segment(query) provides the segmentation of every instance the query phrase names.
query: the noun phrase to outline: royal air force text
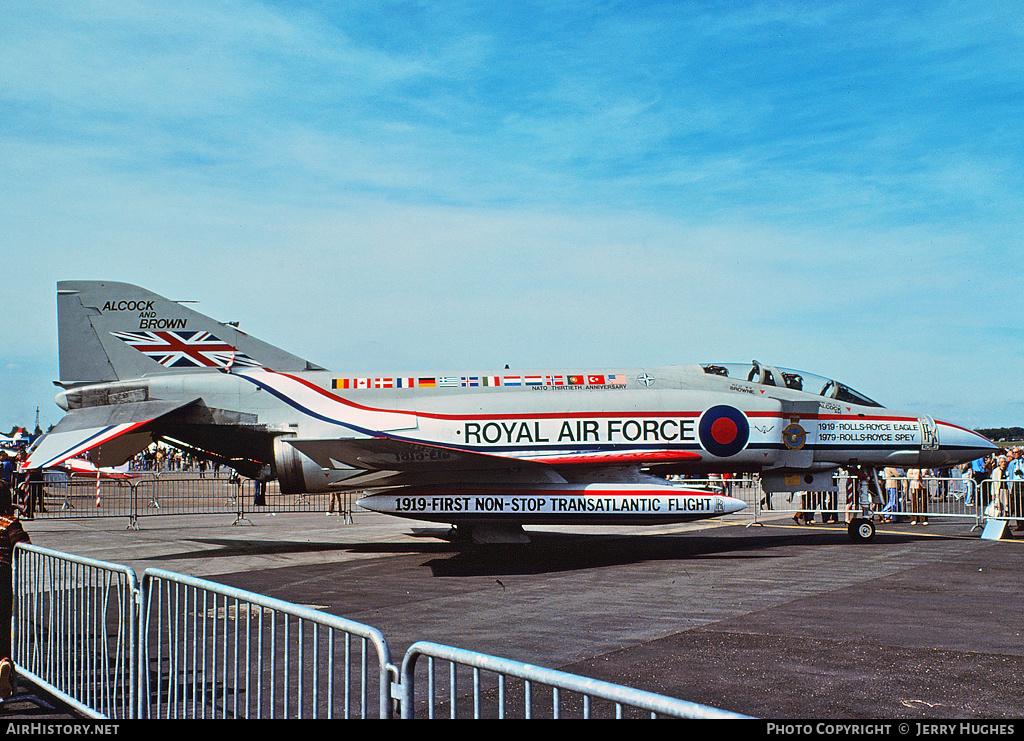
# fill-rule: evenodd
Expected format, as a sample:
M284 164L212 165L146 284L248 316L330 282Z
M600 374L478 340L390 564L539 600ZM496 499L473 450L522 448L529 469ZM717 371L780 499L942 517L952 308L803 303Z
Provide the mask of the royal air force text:
M694 441L695 419L610 419L603 422L596 420L568 420L543 423L536 421L494 422L465 422L463 431L465 444L487 445L535 443L554 443L646 442Z
M691 442L695 440L696 419L657 418L653 419L563 420L465 422L461 432L467 445L518 445L526 443L610 443L633 442ZM915 442L919 431L917 422L887 421L826 422L819 422L818 439L824 443L882 443Z

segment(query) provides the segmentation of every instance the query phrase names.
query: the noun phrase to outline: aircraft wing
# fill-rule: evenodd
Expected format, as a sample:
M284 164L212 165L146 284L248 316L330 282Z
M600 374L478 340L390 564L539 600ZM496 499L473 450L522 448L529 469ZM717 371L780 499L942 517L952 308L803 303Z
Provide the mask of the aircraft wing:
M289 439L290 444L325 468L337 468L339 464L368 470L438 472L525 469L544 467L563 468L654 465L698 460L702 457L698 453L687 451L613 451L590 453L559 454L531 457L510 457L464 450L440 445L428 445L391 438L377 437L373 438L305 440Z
M194 403L197 398L184 401L148 401L70 410L60 422L42 438L31 452L24 467L32 469L54 467L87 451L92 451L91 462L98 466L119 465L147 447L153 440L147 429L148 424L176 410Z

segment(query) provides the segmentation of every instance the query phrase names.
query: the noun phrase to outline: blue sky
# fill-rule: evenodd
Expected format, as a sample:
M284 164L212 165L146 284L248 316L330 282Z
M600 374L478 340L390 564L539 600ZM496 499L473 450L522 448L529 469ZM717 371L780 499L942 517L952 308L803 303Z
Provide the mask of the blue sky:
M7 341L0 359L0 426L58 422L55 282L99 278L137 283L172 299L201 301L197 309L337 371L386 373L484 370L497 367L634 367L707 361L764 362L836 377L889 406L977 427L1024 424L1021 315L1024 83L1024 16L1010 3L582 2L160 2L16 3L0 16L0 239Z

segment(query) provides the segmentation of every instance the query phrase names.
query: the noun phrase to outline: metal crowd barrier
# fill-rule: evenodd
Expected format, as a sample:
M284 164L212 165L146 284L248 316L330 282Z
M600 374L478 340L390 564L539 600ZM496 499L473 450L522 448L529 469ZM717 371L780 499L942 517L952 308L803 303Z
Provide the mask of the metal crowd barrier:
M1024 479L1018 478L1009 478L1001 481L989 479L983 480L977 505L985 514L985 520L1000 520L1005 522L1014 521L1018 528L1024 525ZM996 505L991 510L990 505Z
M18 544L15 551L14 584L14 634L13 651L19 674L44 687L64 702L89 717L135 717L138 669L138 583L134 572L126 567L68 555L26 544Z
M155 569L146 570L140 583L129 568L21 544L15 547L14 659L20 674L89 718L413 718L417 707L426 707L433 718L438 689L431 670L425 697L414 674L419 656L452 661L446 695L452 712L469 704L475 717L505 717L509 707L524 717L624 717L627 709L671 717L734 718L740 716L672 698L474 652L423 642L411 646L399 670L391 661L388 644L378 629L322 612L196 578ZM521 688L519 704L503 702L491 712L481 708L481 670L499 672L497 694L504 700L509 676ZM472 695L459 694L456 665L469 667L475 676ZM533 683L551 688L550 700L532 698Z
M390 652L384 638L376 629L322 612L199 579L150 568L143 575L144 609L142 619L144 687L149 718L385 718L390 716L389 681Z
M891 504L883 476L878 495L874 497L858 479L843 475L835 478L837 491L813 491L766 494L759 487L744 489L733 495L746 501L753 514L754 524L771 516L784 515L829 518L844 522L851 516L866 510L872 515L906 521L914 519L935 518L959 518L973 520L976 527L984 519L983 508L979 503L974 480L957 477L939 477L927 475L923 478L923 488L919 495L913 490L911 479L905 476L896 477L896 499Z
M428 719L438 718L438 705L447 707L449 719L460 718L460 710L476 719L517 717L531 719L540 715L552 718L625 718L632 709L653 717L716 719L738 719L744 716L680 700L545 668L428 642L417 642L408 649L401 670L402 719L416 718L418 708L426 712ZM422 699L417 699L416 669L422 656L427 658L425 669L427 688ZM460 669L469 674L470 694L460 693ZM484 687L483 671L496 675L496 684ZM534 684L551 690L540 697L534 697ZM437 672L438 661L447 662L447 671Z
M197 472L159 471L134 471L126 478L95 478L88 476L72 476L60 471L47 471L39 500L31 503L30 517L41 519L127 517L130 529L137 529L140 517L166 515L198 515L221 514L233 516L236 524L248 522L251 514L265 512L335 512L350 523L355 495L351 493L327 494L281 494L276 480L265 484L261 493L259 482L234 476L227 470L201 475Z
M45 519L89 517L128 517L131 528L138 528L139 518L166 514L181 515L223 514L234 517L234 524L248 523L250 515L265 512L336 512L347 523L352 522L358 493L283 495L274 481L268 483L262 496L257 491L257 481L232 478L224 471L200 477L194 472L142 472L134 478L123 480L70 479L57 475L48 477L43 500L45 511L36 509L33 516ZM752 524L775 515L809 515L816 512L845 522L851 514L866 509L875 515L890 516L885 509L888 495L883 484L879 500L860 490L857 480L844 475L836 476L837 492L804 492L764 494L757 477L744 475L726 478L681 479L671 482L690 488L696 487L724 493L745 501L749 507L738 516L752 518ZM926 476L924 482L928 496L912 497L909 477L899 476L896 517L912 518L916 516L973 518L980 525L987 491L978 499L972 479Z

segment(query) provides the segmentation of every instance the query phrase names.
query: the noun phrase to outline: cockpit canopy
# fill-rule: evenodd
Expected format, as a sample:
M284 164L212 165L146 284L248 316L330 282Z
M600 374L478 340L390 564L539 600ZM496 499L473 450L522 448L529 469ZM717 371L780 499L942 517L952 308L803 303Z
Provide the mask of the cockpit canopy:
M755 360L750 364L702 364L705 373L727 377L770 386L782 387L813 394L843 402L866 406L881 407L882 405L845 385L818 375L795 370L770 367Z

